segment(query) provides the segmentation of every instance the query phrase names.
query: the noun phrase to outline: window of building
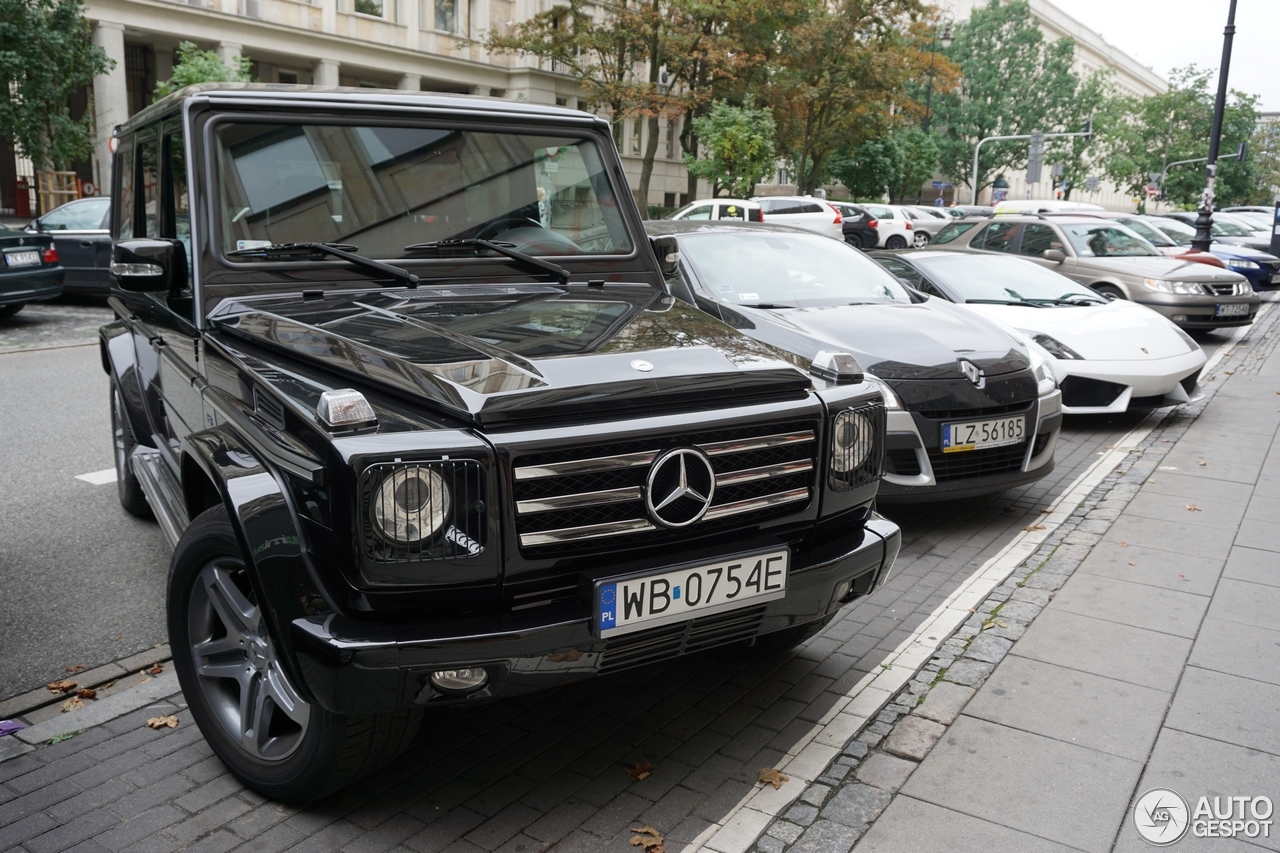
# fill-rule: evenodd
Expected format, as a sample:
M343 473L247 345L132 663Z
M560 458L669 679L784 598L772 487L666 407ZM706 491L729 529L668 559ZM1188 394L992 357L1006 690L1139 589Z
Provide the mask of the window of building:
M297 72L281 70L277 72L278 83L285 84L296 85L299 81L299 76Z
M568 105L568 98L561 96L555 96L555 105L564 107Z
M638 119L632 119L632 126L630 153L633 155L640 155L642 150L642 143L643 123Z
M381 17L383 16L383 0L353 0L353 11L360 14Z
M677 137L677 128L675 120L669 120L667 124L666 151L666 159L675 159L675 145Z
M674 208L676 205L676 193L668 192L664 194L663 206L667 208Z
M462 33L461 26L463 15L462 0L432 0L434 9L433 25L436 30L456 34Z

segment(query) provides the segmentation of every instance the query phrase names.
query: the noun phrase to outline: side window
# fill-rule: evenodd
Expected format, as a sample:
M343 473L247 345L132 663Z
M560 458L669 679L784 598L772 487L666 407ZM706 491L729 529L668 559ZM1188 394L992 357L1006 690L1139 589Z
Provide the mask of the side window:
M99 230L105 211L110 205L110 199L96 199L72 202L49 212L40 221L42 230L56 231L61 230Z
M988 251L1011 253L1014 240L1019 227L1018 223L1000 222L994 222L986 228L984 235L980 235L979 239L984 239L981 247Z
M878 259L882 266L894 275L902 278L911 283L912 286L918 288L922 278L921 274L913 267L901 261L892 259Z
M897 218L893 210L883 207L868 207L867 210L878 219L891 220Z
M972 230L978 223L966 222L954 222L945 226L932 241L936 245L948 243L958 238ZM977 248L977 238L973 244Z
M800 212L807 213L823 213L824 209L819 205L815 203L802 203Z
M1029 224L1024 227L1022 240L1019 254L1030 257L1043 258L1043 251L1053 248L1063 249L1063 241L1051 225Z
M690 210L683 218L687 220L707 220L711 219L712 205L700 205Z
M717 218L723 220L727 219L734 220L745 221L746 217L746 211L740 204L728 204L722 203L717 206Z
M143 227L145 236L151 238L160 236L160 185L158 167L160 161L157 136L152 135L148 138L144 138L139 142L140 154L140 163L139 180L141 193L142 213L144 217Z
M115 155L114 166L116 173L117 188L114 204L115 225L114 236L116 240L126 240L135 237L134 229L136 190L136 151L133 146L121 144Z
M192 268L190 214L185 155L184 137L179 131L165 136L163 149L168 169L167 179L168 183L167 191L164 195L164 236L175 238L181 241L185 249L187 265L187 290L191 288Z

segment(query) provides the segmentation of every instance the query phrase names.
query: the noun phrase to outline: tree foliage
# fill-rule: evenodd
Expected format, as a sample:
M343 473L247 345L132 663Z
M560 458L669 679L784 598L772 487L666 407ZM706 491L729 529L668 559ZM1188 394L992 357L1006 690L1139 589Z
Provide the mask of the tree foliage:
M759 178L770 171L775 161L775 122L770 110L755 108L754 99L748 96L742 106L735 106L723 101L714 101L707 115L693 119L693 127L705 150L702 160L686 154L685 159L690 173L712 183L713 193L725 188L731 197L745 197L751 194Z
M1127 119L1117 124L1108 140L1107 175L1120 186L1141 197L1152 173L1160 173L1167 163L1207 156L1216 89L1216 72L1190 67L1174 70L1169 91L1159 95L1125 99L1123 106ZM1251 137L1257 122L1254 97L1234 90L1225 108L1218 164L1217 198L1219 206L1253 198L1258 188L1254 162L1239 163L1231 158L1240 143ZM1188 207L1197 204L1205 185L1204 163L1174 167L1168 171L1164 186L1167 199L1175 204Z
M242 56L237 58L234 66L226 64L214 51L201 51L195 43L184 41L178 46L177 57L170 80L158 82L155 88L155 97L159 99L188 85L207 82L247 82L251 81L250 70L250 59Z
M1034 130L1050 131L1067 126L1072 99L1081 83L1071 69L1075 44L1067 38L1047 43L1026 0L988 0L987 5L975 7L967 20L955 24L953 44L946 53L961 69L964 77L957 91L935 93L937 122L946 127L940 142L942 171L957 184L970 184L975 142L989 136L1030 134ZM977 189L982 190L998 173L1025 166L1028 149L1026 140L988 143L982 147Z
M924 183L932 178L938 165L939 150L933 136L916 127L907 127L878 138L868 140L850 149L840 151L832 156L829 169L832 176L841 181L856 198L876 198L886 195L902 198L914 198Z
M88 157L92 150L93 119L89 112L79 120L72 119L69 106L72 94L115 66L102 49L93 45L81 0L0 0L0 133L14 140L19 150L39 168L67 169L75 161Z
M1267 121L1260 122L1250 141L1250 157L1253 161L1254 185L1248 200L1249 204L1271 204L1276 198L1280 198L1280 123Z

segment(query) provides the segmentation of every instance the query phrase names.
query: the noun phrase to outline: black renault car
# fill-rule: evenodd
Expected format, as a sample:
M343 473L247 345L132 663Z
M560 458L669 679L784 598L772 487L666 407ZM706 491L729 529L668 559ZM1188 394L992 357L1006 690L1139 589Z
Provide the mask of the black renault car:
M64 270L59 263L58 254L52 238L44 235L33 235L0 226L0 319L10 317L19 312L27 303L55 298L62 293Z
M914 291L853 247L784 225L646 222L647 231L680 259L668 280L674 294L712 316L807 363L823 351L848 351L881 389L888 411L888 453L879 499L893 501L941 500L991 493L1036 480L1052 471L1061 422L1060 395L1047 362L1032 354L1009 331L965 309Z

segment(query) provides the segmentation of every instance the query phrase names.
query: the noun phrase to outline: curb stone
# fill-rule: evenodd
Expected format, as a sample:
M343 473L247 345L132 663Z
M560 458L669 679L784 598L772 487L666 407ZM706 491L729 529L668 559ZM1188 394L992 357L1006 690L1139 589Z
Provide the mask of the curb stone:
M1218 376L1257 372L1257 368L1280 341L1271 331L1278 319L1272 316L1264 329L1254 327L1251 331L1262 332L1247 343L1224 343L1222 360L1202 383L1213 383L1201 401L1170 411L1110 474L1073 510L1068 519L989 596L973 608L973 615L951 634L901 691L892 697L836 761L851 768L853 776L833 789L828 784L810 784L801 796L806 804L799 815L796 806L771 822L752 849L761 853L848 853L893 799L894 795L962 711L1018 638L1098 543L1103 542L1114 521L1212 399L1225 379ZM847 827L852 833L834 837L827 827L843 819L858 821ZM885 803L878 808L850 809L849 799ZM932 741L922 749L905 749L919 741L923 723ZM845 794L856 787L880 793L860 792Z

